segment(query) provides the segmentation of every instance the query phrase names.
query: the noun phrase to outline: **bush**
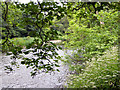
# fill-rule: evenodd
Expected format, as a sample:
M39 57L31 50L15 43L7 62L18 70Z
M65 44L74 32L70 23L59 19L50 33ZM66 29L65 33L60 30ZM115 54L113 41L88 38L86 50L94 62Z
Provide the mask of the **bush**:
M70 18L69 21L69 27L67 32L65 36L63 37L67 40L63 43L65 43L65 47L66 47L69 49L75 50L78 52L74 52L78 55L76 57L71 59L70 56L67 57L65 61L65 62L69 63L70 69L74 71L75 73L71 75L72 80L68 81L69 85L68 87L71 88L83 88L87 87L87 88L91 87L102 88L109 88L114 87L114 88L118 87L119 78L118 77L118 60L117 49L114 50L114 53L111 49L110 52L112 53L109 53L109 50L106 54L105 52L110 49L118 44L118 35L119 25L118 20L119 16L118 15L118 11L112 10L108 10L104 11L102 10L98 12L100 13L98 14L93 14L93 17L97 18L93 21L90 20L91 16L87 16L87 18L81 17L81 19L78 18L74 15L73 19ZM93 22L95 23L90 23L90 27L88 27L87 23L88 21ZM97 22L99 23L103 22L103 24L94 24ZM78 57L82 54L82 58ZM83 62L81 66L79 62ZM85 63L88 62L87 64ZM94 56L94 60L93 58Z
M90 62L86 62L86 68L82 70L83 72L78 75L72 75L70 76L72 80L68 81L70 83L68 83L70 88L117 88L118 86L119 85L120 85L119 75L119 71L118 64L119 66L118 57L117 49L115 46L113 49L109 50L108 49L105 53L105 55L97 57L99 58L97 59L92 58L92 61Z

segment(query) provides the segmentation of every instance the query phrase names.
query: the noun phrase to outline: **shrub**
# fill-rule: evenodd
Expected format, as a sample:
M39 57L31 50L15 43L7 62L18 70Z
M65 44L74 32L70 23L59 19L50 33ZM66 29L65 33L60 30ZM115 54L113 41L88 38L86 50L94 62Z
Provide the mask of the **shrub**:
M118 57L117 49L115 46L113 49L109 50L107 50L103 56L99 56L98 59L92 58L92 61L90 62L86 62L86 68L82 70L83 72L78 75L72 75L70 76L72 80L68 81L70 83L68 83L70 88L117 88L120 83L119 76L119 71L118 64L119 66Z

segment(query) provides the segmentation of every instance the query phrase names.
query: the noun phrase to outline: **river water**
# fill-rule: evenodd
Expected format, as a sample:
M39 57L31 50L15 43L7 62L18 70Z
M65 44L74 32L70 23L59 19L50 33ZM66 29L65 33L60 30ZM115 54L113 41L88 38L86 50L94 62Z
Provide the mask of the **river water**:
M4 71L4 66L9 64L10 60L11 60L10 57L11 56L7 56L1 55L0 58L1 58L0 63L0 79L1 77L0 81L1 85L0 83L1 87L0 85L1 88L0 89L3 88L61 88L65 86L63 85L67 85L66 83L67 77L69 74L68 66L63 64L63 62L59 61L59 62L60 67L57 68L61 71L60 72L54 71L56 72L50 73L41 73L36 76L33 79L30 74L30 69L23 65L19 65L21 66L18 68L14 68L15 71L13 71L10 73L6 73L5 69ZM66 51L64 50L60 50L58 51L57 51L60 56L63 56L63 60L66 52ZM30 57L33 55L29 54L28 57ZM68 54L70 52L68 51L67 51Z

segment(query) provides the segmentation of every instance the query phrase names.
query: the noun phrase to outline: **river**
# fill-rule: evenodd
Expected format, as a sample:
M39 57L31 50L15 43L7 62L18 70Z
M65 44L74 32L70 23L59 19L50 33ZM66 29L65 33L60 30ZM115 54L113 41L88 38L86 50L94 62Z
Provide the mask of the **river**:
M18 68L14 68L15 71L13 71L10 73L6 73L5 69L4 71L4 66L9 64L10 60L11 60L10 57L11 56L7 56L1 55L0 66L0 78L3 78L0 81L1 85L0 88L1 86L0 90L2 88L61 88L65 86L63 85L67 85L66 83L67 77L69 74L68 66L63 64L63 62L59 61L59 65L61 66L57 68L61 71L60 72L54 71L56 72L50 73L41 73L36 76L33 78L31 77L30 72L31 70L24 65L20 65L20 67ZM60 56L63 56L63 60L66 52L65 50L64 50L59 50L57 51ZM30 57L33 55L29 54L28 57ZM69 51L68 52L69 54Z

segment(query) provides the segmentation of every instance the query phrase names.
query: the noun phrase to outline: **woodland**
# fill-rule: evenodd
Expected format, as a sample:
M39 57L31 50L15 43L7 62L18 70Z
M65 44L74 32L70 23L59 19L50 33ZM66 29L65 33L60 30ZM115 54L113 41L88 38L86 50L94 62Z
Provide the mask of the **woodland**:
M49 1L45 1L41 2L37 0L37 2L22 3L18 2L11 2L7 1L0 2L1 22L2 22L0 26L1 32L0 31L1 37L0 44L1 46L0 51L1 49L1 54L10 55L14 62L11 62L11 66L6 66L7 69L12 70L12 66L14 65L17 67L19 67L18 63L14 60L18 59L22 59L21 64L26 65L26 68L32 67L31 76L35 76L41 72L46 72L46 73L50 72L59 71L58 69L54 69L54 67L59 67L58 61L60 60L69 66L70 71L73 71L69 77L68 84L67 88L95 88L99 89L104 88L102 89L111 88L120 88L120 30L120 1L116 2L61 2L61 5L57 2ZM66 55L65 59L62 59L56 51L57 50L62 50L61 45L68 49L73 51L71 55ZM31 51L32 53L39 58L33 58L31 59L23 56L22 54L28 55ZM50 40L62 40L59 44L52 43ZM54 62L50 62L52 58ZM21 49L26 49L24 51ZM45 59L47 63L44 62Z

